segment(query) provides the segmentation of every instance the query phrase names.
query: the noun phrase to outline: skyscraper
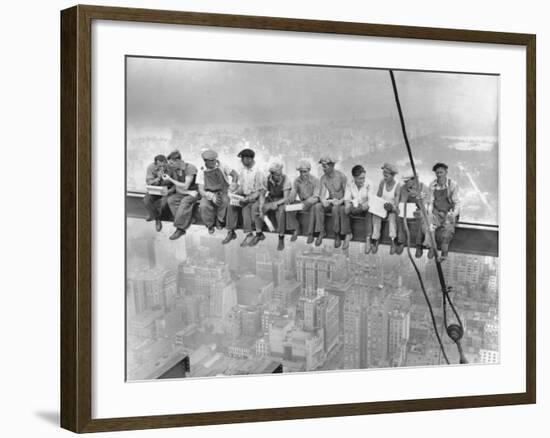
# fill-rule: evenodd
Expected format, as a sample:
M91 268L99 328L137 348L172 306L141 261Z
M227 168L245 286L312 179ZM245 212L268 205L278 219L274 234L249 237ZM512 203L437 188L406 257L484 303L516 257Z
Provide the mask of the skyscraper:
M317 251L309 251L296 256L297 274L297 279L302 285L302 293L306 296L315 296L317 289L325 287L329 282L341 280L346 277L347 266L345 257L341 254L332 254L326 251L319 252Z

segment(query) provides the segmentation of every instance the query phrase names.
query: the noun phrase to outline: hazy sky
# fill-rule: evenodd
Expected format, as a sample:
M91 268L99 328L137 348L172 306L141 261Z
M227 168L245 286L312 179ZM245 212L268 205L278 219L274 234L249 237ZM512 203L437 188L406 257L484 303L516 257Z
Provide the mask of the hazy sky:
M208 124L260 124L298 121L395 116L396 109L388 70L379 70L205 61L139 58L127 58L127 105L128 124L130 128L176 128L184 126ZM457 125L470 124L493 127L496 119L498 100L498 76L397 71L396 79L405 116L409 118L449 116ZM496 135L495 131L485 135Z

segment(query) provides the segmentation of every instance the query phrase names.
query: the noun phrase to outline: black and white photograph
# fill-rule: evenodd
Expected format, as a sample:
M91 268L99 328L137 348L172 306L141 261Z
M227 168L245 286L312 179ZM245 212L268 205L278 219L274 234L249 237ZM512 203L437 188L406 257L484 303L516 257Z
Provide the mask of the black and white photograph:
M413 367L481 366L500 362L499 273L499 75L480 72L425 71L339 66L266 63L223 60L126 56L126 381Z

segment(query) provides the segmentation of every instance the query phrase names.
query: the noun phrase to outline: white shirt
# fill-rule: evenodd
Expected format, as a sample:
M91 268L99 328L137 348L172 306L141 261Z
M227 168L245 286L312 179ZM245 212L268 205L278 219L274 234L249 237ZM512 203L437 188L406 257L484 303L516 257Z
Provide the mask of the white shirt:
M254 164L249 168L242 165L239 175L239 193L247 196L264 188L265 188L265 178L263 174L259 168Z
M365 182L360 189L356 184L355 181L351 180L346 185L345 191L344 200L352 203L355 208L364 203L368 202L370 194L371 184L369 180L365 180Z

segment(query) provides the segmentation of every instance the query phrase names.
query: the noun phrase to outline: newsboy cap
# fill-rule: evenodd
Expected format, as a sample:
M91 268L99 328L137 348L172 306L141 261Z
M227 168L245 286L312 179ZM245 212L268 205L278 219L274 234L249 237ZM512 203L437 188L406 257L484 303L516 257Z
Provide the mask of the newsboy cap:
M253 150L246 148L239 152L237 156L240 158L245 157L255 158L255 153Z
M324 155L322 155L319 160L319 163L322 164L323 162L328 163L336 163L337 161L334 157L328 154Z
M201 156L203 159L204 160L216 160L218 157L218 153L215 151L211 149L207 149L203 151L202 150Z
M434 172L439 168L445 168L443 169L448 170L448 166L445 163L439 162L433 166L432 171Z
M304 159L303 159L299 161L296 168L298 171L305 170L311 170L311 165L309 161Z
M282 171L284 166L282 162L278 161L275 161L270 164L268 169L270 173L271 172L275 172Z
M386 171L394 175L398 173L398 170L396 166L392 164L388 163L384 163L382 167L380 168L384 171Z

